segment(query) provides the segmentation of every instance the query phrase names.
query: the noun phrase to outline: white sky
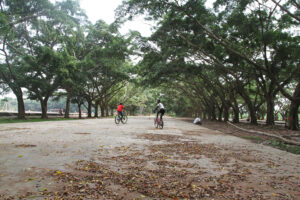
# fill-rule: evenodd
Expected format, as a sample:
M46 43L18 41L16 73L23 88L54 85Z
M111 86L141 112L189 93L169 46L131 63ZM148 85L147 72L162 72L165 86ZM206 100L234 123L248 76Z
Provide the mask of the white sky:
M109 24L113 22L115 18L115 10L122 2L122 0L79 0L80 4L80 6L86 13L90 21L93 23L100 19L104 20L105 22ZM138 16L133 19L133 21L126 22L121 28L120 30L121 34L125 34L131 30L136 30L140 32L142 36L150 36L152 32L151 27L155 24L148 21L144 20L142 16ZM213 3L216 0L207 0L206 5L206 6L211 8ZM58 1L56 0L49 0L52 2Z
M80 0L80 6L86 13L90 21L93 23L100 19L104 20L105 22L109 24L113 22L115 18L115 10L122 2L122 0ZM151 34L151 26L150 22L146 21L140 16L141 17L136 17L133 21L127 22L122 26L120 30L121 34L125 34L129 32L129 30L136 30L140 32L143 36L150 36ZM52 2L56 0L51 0Z

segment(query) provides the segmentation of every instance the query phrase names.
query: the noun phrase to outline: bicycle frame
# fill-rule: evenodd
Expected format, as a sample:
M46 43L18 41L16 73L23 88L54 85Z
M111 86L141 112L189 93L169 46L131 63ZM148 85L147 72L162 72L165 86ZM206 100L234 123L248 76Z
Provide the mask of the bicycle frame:
M164 119L160 120L160 116L156 116L156 118L154 120L154 124L156 128L160 128L163 129L164 124L163 120Z
M124 124L127 123L127 119L128 119L126 114L124 112L122 117L122 115L118 113L115 117L115 123L118 124L121 122Z

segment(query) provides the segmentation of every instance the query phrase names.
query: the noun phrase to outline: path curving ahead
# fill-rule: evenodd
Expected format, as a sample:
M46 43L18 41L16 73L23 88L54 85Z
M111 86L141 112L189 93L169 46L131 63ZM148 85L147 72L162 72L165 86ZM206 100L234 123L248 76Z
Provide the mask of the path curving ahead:
M92 119L65 121L6 124L0 125L0 199L11 197L16 199L21 198L29 198L40 199L60 197L67 199L75 199L81 196L87 199L131 199L135 198L148 199L192 199L207 198L222 199L226 198L247 199L251 198L266 199L300 199L300 156L279 150L260 144L256 144L240 138L223 134L179 119L165 118L165 126L163 130L153 128L153 117L130 117L127 124L116 125L113 119Z

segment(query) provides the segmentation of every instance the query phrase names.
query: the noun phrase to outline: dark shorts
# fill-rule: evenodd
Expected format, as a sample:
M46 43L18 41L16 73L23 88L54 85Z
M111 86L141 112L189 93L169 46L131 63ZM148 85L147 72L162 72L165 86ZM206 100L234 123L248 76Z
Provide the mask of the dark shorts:
M157 113L157 114L161 113L162 117L164 115L165 111L165 109L160 109Z

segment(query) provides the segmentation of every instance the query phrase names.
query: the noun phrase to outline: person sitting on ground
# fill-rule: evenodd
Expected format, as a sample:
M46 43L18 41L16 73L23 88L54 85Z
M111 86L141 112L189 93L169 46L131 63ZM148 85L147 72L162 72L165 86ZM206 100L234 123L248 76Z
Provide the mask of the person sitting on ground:
M195 118L194 122L192 123L197 124L201 125L202 123L200 117L196 117L198 118Z
M163 105L160 101L160 99L157 100L157 105L155 109L154 110L155 113L157 109L157 119L159 114L160 114L160 120L162 120L162 118L165 112L165 109Z
M121 102L118 106L117 110L119 117L120 115L122 120L123 117L123 109L125 109L125 108Z

